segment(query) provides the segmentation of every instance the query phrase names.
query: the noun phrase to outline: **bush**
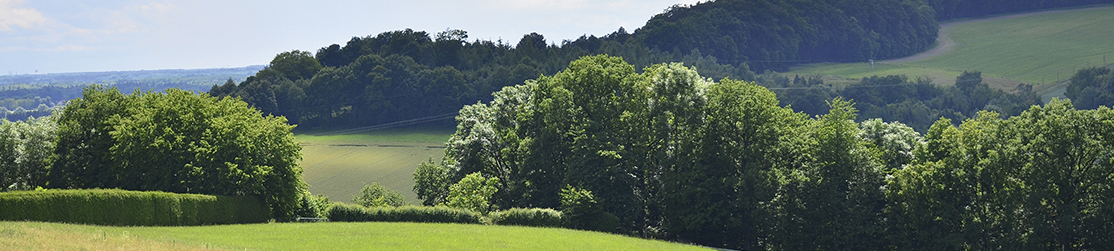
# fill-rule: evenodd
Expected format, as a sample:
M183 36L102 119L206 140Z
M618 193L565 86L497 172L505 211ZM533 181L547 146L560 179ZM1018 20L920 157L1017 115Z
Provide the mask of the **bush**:
M514 225L540 227L560 227L564 224L561 212L552 209L544 208L513 208L503 211L495 212L490 215L491 223L498 225Z
M374 182L369 185L365 185L360 194L353 197L352 202L367 207L382 207L389 206L396 207L406 205L405 197L399 192L394 190L389 189L381 185L377 182Z
M329 208L326 212L326 215L330 221L347 222L363 222L367 221L386 222L417 222L440 223L459 223L478 224L482 223L482 215L472 211L445 207L441 206L433 207L413 206L391 207L376 207L372 208L355 205L338 203Z
M178 226L267 222L271 215L266 205L259 198L244 196L235 197L189 194L179 194L164 192L146 192L118 190L93 189L89 190L62 190L0 192L0 220L13 221L37 221L124 226Z

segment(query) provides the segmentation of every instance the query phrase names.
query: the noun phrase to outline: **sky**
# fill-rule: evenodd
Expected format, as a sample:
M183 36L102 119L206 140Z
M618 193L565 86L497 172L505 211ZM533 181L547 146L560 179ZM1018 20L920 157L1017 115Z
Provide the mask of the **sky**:
M644 25L649 18L676 4L693 4L699 0L459 0L345 1L323 0L314 1L196 0L121 0L111 1L45 0L0 0L0 74L20 74L171 69L227 68L266 64L279 52L298 50L314 52L331 44L345 44L349 39L409 28L434 34L447 29L460 29L468 32L469 40L500 40L513 45L526 34L536 31L552 43L575 39L583 35L604 36L622 27L631 32Z

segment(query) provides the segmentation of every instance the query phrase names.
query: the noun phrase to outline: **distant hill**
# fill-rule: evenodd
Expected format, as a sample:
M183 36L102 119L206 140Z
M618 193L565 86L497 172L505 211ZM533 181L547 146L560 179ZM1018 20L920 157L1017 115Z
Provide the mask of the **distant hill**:
M116 87L127 94L134 90L153 91L161 91L172 88L201 92L207 92L212 86L223 84L230 80L234 81L242 81L264 68L263 64L243 67L233 68L151 70L65 73L8 75L0 76L0 119L15 120L22 120L32 116L37 117L49 115L52 109L68 100L80 97L83 88L88 85L101 84Z
M137 82L174 82L187 85L202 85L208 87L217 84L222 84L230 78L236 81L242 81L265 67L261 64L243 67L233 68L189 69L175 69L128 71L89 72L67 73L38 74L4 75L0 76L0 86L4 86L16 84L37 85L82 85L94 83L103 84L111 84L128 81Z

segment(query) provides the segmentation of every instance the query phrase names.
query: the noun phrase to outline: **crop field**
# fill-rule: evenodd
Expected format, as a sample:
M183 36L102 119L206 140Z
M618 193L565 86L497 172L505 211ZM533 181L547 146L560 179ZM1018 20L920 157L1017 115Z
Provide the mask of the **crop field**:
M363 223L283 223L181 227L116 227L30 222L0 222L0 250L255 250L621 250L709 250L702 247L602 233L556 228L541 228L460 224L392 223L367 222Z
M303 180L310 185L309 190L314 194L322 194L334 201L349 202L354 195L358 194L364 185L377 182L388 188L399 191L412 203L417 204L418 200L412 190L413 184L412 174L419 164L431 158L436 162L444 155L444 143L452 132L451 130L435 130L397 129L342 135L316 136L312 133L296 133L296 139L303 147Z
M904 74L912 78L927 77L942 85L952 85L956 76L965 70L981 71L985 80L993 87L1010 90L1020 83L1033 84L1036 91L1046 93L1057 91L1059 83L1069 78L1080 68L1114 64L1114 24L1114 5L1092 8L1031 13L962 21L942 24L944 33L938 45L951 45L946 50L909 60L876 61L873 70L868 63L817 64L794 68L788 74L827 76L824 80L833 79L833 83L854 82L859 78L880 75Z

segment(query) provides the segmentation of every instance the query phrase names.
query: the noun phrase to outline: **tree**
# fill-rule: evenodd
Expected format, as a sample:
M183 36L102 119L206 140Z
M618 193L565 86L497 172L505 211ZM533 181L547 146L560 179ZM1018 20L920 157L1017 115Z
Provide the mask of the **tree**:
M490 204L490 198L498 189L495 184L499 182L498 178L483 178L480 173L473 173L466 176L457 183L449 187L449 194L444 205L449 207L465 209L486 214L492 210L495 206Z
M313 55L311 52L295 50L294 51L284 52L275 56L268 66L268 68L277 71L283 77L290 80L309 79L313 77L323 67Z
M866 120L860 123L860 133L859 137L867 142L867 147L871 149L876 158L880 160L885 166L885 171L890 171L902 168L913 161L914 156L913 151L924 144L923 139L919 134L911 128L899 122L884 122L879 118Z
M25 121L13 122L4 120L0 126L0 191L27 190L46 185L46 177L50 161L50 156L55 146L57 128L54 115L40 118L31 118Z
M258 196L269 205L276 220L291 219L306 186L301 180L300 149L291 132L294 126L288 125L283 117L265 116L238 99L230 98L220 99L203 94L171 89L164 93L140 92L124 95L114 88L88 87L82 99L75 100L60 112L56 158L50 170L48 186L55 188L116 188L132 190L241 196Z
M445 166L433 163L432 158L425 162L421 163L415 171L413 177L415 183L413 190L421 201L423 205L431 206L440 204L444 202L449 193L449 187L453 184L450 178L451 173Z
M377 182L374 182L369 185L365 185L360 194L353 197L352 202L367 207L388 207L386 206L395 207L402 206L407 204L404 197L400 192L388 189L389 188L384 187Z

